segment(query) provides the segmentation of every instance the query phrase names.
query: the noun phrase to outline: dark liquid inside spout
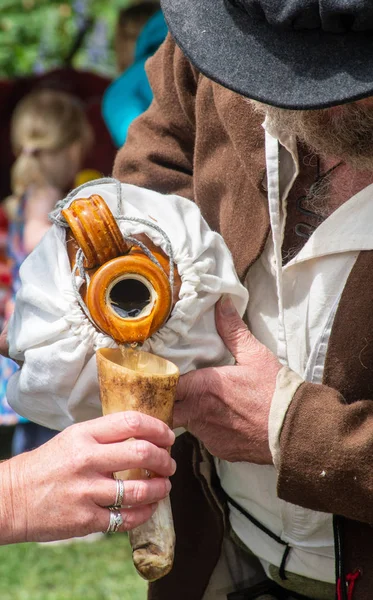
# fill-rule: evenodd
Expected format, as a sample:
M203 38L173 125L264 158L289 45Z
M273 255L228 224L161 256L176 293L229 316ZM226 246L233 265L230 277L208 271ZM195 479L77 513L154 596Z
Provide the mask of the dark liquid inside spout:
M145 308L146 304L140 307L132 308L127 307L127 303L122 303L125 305L117 305L113 303L112 304L113 308L118 315L123 318L136 318L141 312L143 308Z
M124 279L113 286L109 295L110 304L114 311L122 318L130 319L135 318L141 313L144 308L149 305L151 301L151 297L149 289L140 281L133 279Z

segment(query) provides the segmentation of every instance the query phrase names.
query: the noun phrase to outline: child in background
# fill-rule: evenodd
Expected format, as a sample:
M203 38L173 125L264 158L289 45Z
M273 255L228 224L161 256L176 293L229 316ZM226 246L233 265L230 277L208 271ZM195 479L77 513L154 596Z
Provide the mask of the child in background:
M14 112L11 124L11 145L16 158L11 174L12 194L5 202L9 220L8 247L8 255L11 261L12 277L12 294L5 306L5 321L12 315L14 297L19 287L19 268L24 259L35 247L51 225L47 216L58 200L64 197L74 184L75 179L81 167L83 159L92 141L92 132L82 107L77 99L63 92L44 89L33 92L20 101ZM40 445L52 437L55 432L34 423L29 422L12 411L6 400L6 386L9 378L19 367L11 360L0 356L0 425L16 425L13 440L13 454L17 454Z

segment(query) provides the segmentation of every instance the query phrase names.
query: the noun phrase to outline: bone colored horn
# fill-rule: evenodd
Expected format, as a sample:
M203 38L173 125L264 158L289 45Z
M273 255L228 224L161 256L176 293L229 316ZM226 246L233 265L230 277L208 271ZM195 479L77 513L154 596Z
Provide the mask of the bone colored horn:
M102 348L96 352L101 401L104 414L130 410L139 411L159 419L171 426L176 388L180 372L173 363L157 356L145 352L128 349L112 349ZM158 508L148 521L129 532L129 536L133 554L133 561L138 572L145 580L152 581L161 578L171 570L173 564L175 541L175 535L170 501L168 497L158 502ZM114 473L115 478L128 479L145 479L156 475L140 469Z

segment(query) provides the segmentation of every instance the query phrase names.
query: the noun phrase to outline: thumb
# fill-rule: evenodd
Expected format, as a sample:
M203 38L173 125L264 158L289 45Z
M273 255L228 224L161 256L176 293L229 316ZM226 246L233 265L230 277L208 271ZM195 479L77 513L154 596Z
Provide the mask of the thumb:
M224 343L235 359L237 364L242 365L248 365L253 354L256 353L261 345L251 333L244 322L240 317L229 295L224 295L217 304L215 314L217 330Z

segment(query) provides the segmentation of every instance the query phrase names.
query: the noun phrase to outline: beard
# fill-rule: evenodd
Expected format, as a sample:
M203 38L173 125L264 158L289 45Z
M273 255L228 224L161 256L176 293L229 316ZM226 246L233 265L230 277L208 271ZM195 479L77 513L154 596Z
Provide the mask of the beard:
M334 157L349 164L358 171L366 170L373 171L373 106L370 101L356 102L332 108L317 110L291 110L274 107L253 101L254 108L267 116L270 125L281 131L294 135L316 153L324 157Z

